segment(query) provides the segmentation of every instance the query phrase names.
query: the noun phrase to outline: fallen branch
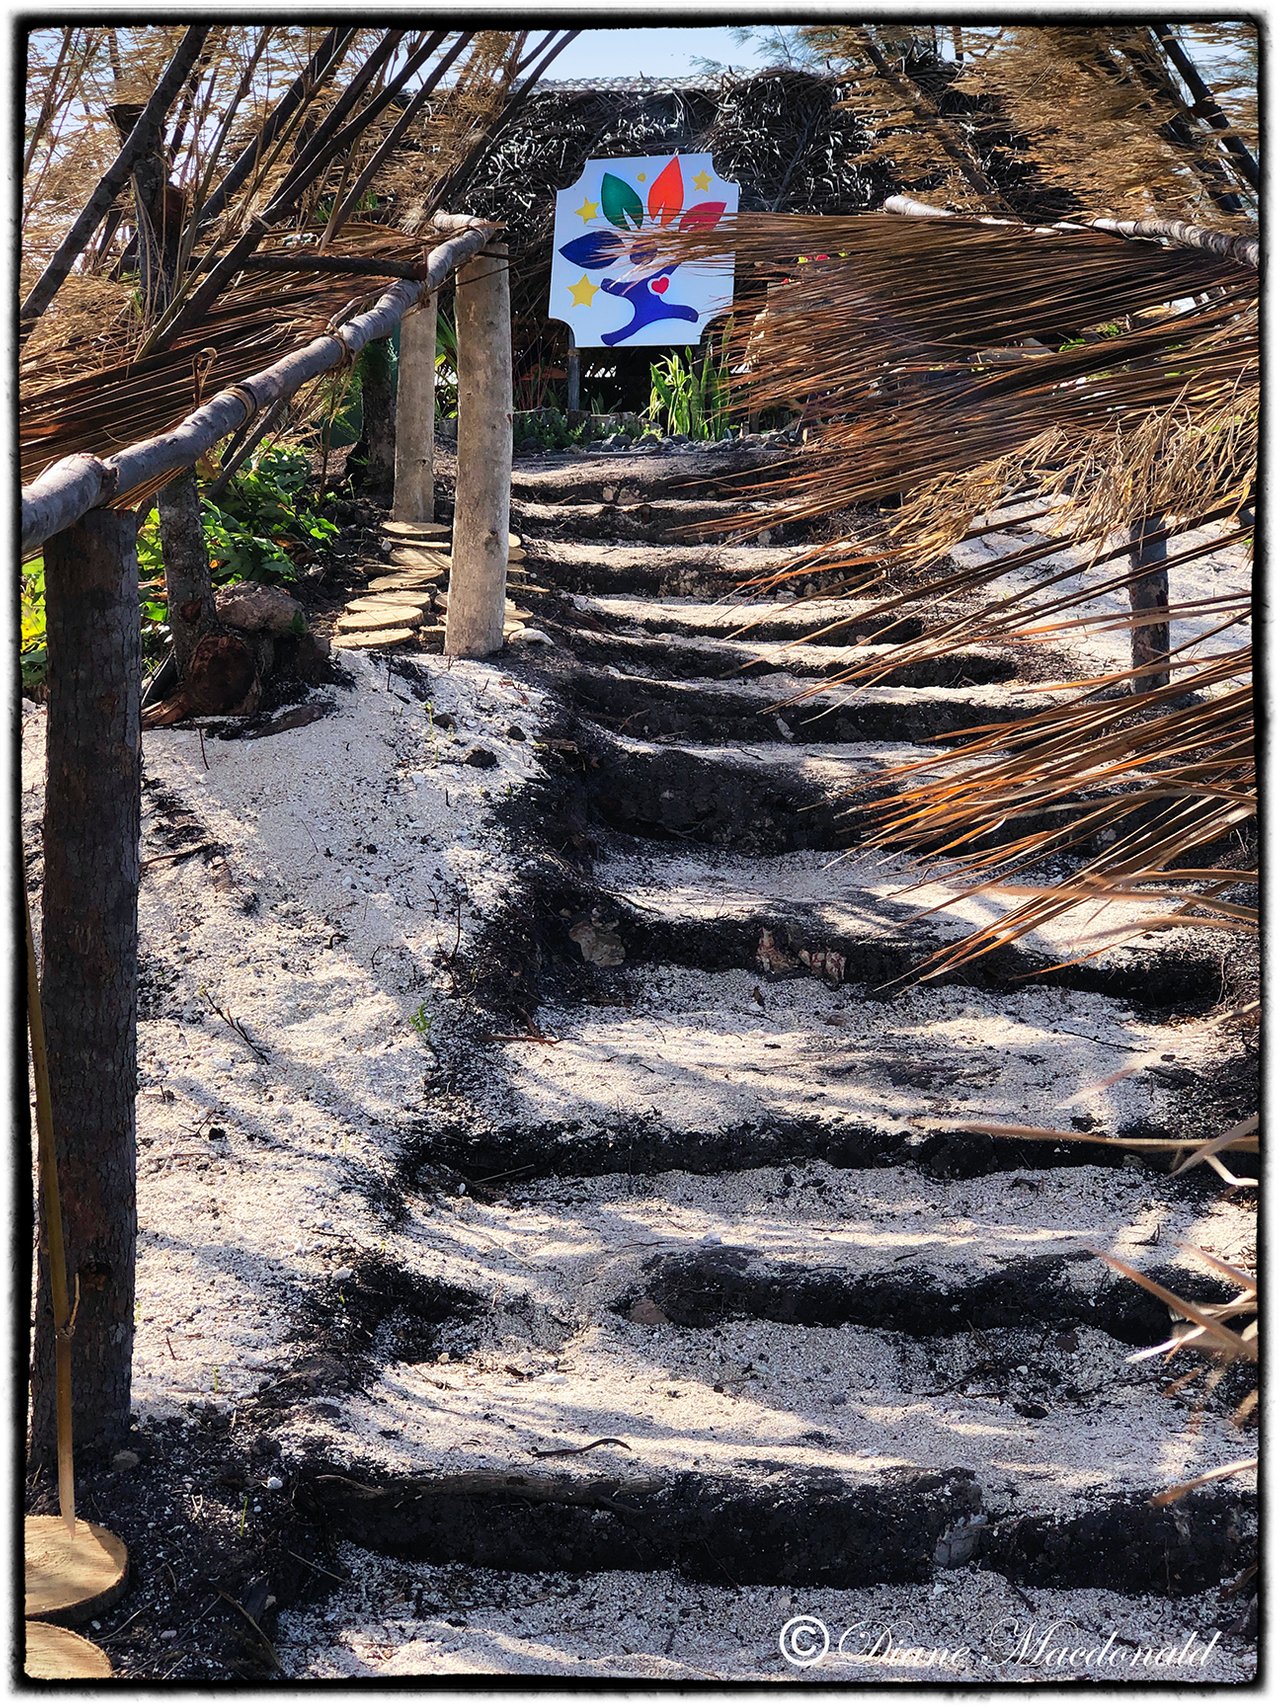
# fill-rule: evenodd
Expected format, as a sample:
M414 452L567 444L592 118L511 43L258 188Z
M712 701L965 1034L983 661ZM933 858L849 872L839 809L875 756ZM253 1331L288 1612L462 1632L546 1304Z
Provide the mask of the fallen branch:
M546 1449L530 1448L532 1455L542 1458L577 1455L588 1452L602 1446L616 1446L629 1451L632 1450L628 1443L616 1437L601 1437L581 1446Z

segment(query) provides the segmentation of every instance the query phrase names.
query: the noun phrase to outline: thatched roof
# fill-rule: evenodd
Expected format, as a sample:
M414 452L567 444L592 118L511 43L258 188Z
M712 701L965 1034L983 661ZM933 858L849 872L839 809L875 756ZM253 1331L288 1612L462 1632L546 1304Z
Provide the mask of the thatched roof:
M857 117L842 106L848 87L839 79L791 69L774 69L750 75L675 79L630 78L541 84L476 165L459 203L472 213L504 221L513 257L513 305L518 316L544 317L549 280L555 193L573 183L590 157L668 151L711 151L719 172L740 183L743 210L849 213L876 206L897 187L886 167L865 160L867 135Z

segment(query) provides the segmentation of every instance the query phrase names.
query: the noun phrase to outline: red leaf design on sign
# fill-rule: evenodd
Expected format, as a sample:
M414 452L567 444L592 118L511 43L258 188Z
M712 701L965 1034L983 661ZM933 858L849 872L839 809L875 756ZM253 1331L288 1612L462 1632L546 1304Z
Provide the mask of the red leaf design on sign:
M648 211L650 216L658 219L663 226L669 224L679 212L683 203L684 187L678 157L674 156L654 181L650 188L648 196Z
M725 210L726 205L724 201L709 201L697 204L688 210L680 222L680 230L701 227L714 227Z

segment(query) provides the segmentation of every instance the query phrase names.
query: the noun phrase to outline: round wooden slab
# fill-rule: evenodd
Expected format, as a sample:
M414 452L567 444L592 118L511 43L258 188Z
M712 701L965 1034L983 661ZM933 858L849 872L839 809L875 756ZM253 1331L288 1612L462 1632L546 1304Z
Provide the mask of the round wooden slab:
M416 575L409 569L402 575L381 575L367 584L370 592L432 592L435 587L439 587L444 577L438 570L433 575L425 574L420 569Z
M373 593L351 600L340 615L339 622L349 615L387 612L396 610L419 611L426 609L432 601L433 589L425 589L417 592L397 591Z
M448 524L436 523L387 520L381 524L382 532L393 537L433 539L438 538L448 538L452 532Z
M33 1679L64 1680L110 1677L114 1674L109 1658L100 1647L68 1629L29 1619L25 1626L24 1675Z
M124 1544L108 1530L80 1518L71 1534L60 1516L26 1516L24 1528L25 1574L25 1609L28 1617L59 1617L74 1622L85 1621L113 1605L124 1592L128 1570L128 1555Z
M532 613L507 601L504 605L504 623L523 623L532 619ZM448 592L438 595L437 603L444 609L448 609Z
M335 633L339 638L353 633L372 632L394 629L414 629L421 621L425 612L415 606L395 606L345 614L336 625Z
M452 535L452 528L446 524L387 521L382 524L382 532L390 538L410 542L418 540L435 542L439 541L450 542ZM522 547L523 538L514 532L508 532L508 546L514 549Z
M335 637L336 644L341 648L358 649L376 649L386 647L411 644L415 637L413 631L407 628L338 633Z
M429 570L433 569L442 570L448 568L451 560L447 552L423 546L394 545L389 551L388 560L391 564L408 568Z

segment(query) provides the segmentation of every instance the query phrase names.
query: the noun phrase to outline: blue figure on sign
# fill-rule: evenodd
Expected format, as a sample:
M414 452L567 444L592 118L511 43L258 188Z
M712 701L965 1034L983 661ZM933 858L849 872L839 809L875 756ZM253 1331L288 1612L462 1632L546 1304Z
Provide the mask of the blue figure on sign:
M672 266L637 280L627 282L605 278L601 281L604 292L625 299L631 306L633 318L624 328L602 335L602 344L613 345L626 340L642 327L661 319L676 319L696 322L699 317L697 311L688 305L666 301L664 294L669 284L669 275L676 269Z

